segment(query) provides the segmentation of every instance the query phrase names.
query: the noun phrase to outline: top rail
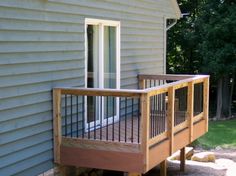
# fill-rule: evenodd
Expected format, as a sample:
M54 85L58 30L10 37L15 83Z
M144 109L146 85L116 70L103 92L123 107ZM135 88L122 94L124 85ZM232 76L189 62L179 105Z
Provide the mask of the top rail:
M169 88L172 87L175 89L173 90L178 89L183 87L187 87L188 85L188 83L192 82L196 84L196 83L203 82L205 78L209 78L209 76L207 75L201 75L193 76L189 78L189 74L187 77L186 75L186 79L181 79L177 81L162 85L155 87L148 88L144 89L150 96L163 93L168 91ZM158 75L156 76L160 76L162 75ZM164 74L163 76L165 76ZM168 78L167 80L169 80Z
M92 96L106 96L123 97L140 97L141 95L142 94L147 92L144 90L139 90L121 89L108 89L90 88L80 88L62 87L54 88L54 89L62 91L61 92L61 94L81 95Z
M186 79L196 77L193 75L172 75L168 74L164 75L160 75L144 74L140 74L139 76L138 74L138 79L141 80L149 79L156 80L170 80L174 81Z
M195 76L187 75L139 75L138 78L142 80L147 78L148 79L152 79L173 80L177 80L177 81L162 85L154 87L144 89L140 90L122 89L110 89L90 88L84 88L58 87L53 89L58 90L60 90L62 95L63 94L79 95L96 96L106 96L125 97L139 97L143 94L156 94L160 93L167 92L168 88L170 87L174 87L174 90L175 89L187 86L188 83L193 81L195 83L202 82L204 78L208 78L210 76L206 75L199 75Z

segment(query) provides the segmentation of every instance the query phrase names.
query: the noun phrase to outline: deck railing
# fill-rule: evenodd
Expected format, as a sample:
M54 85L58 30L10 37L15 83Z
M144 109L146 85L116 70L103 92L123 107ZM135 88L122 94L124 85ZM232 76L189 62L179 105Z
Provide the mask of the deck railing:
M140 145L140 149L144 156L148 160L149 153L149 148L168 138L170 141L170 155L174 151L174 135L184 129L189 128L189 142L193 141L193 124L202 119L205 119L207 129L208 116L209 76L201 75L196 76L188 75L139 75L139 90L111 89L74 88L54 88L54 142L55 156L59 156L60 146L63 140L68 138L85 140L102 141L137 144ZM55 162L59 161L59 158L55 157Z

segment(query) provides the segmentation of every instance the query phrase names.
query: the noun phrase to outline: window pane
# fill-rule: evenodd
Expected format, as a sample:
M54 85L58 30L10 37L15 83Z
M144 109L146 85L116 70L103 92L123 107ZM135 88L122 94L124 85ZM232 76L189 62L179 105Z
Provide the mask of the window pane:
M87 30L87 47L88 51L87 56L88 56L87 61L87 66L88 70L87 75L87 87L90 88L98 88L99 86L99 69L98 65L99 61L99 26L97 25L88 25ZM97 98L93 97L87 97L87 110L88 118L87 116L88 122L93 122L94 120L99 118L98 111L98 102Z
M106 26L104 28L104 88L117 88L116 81L117 77L116 76L116 33L116 27ZM114 102L112 101L112 97L108 97L110 98L105 98L105 118L107 118L112 117L114 112L116 112L116 108L115 110L116 105L116 101Z

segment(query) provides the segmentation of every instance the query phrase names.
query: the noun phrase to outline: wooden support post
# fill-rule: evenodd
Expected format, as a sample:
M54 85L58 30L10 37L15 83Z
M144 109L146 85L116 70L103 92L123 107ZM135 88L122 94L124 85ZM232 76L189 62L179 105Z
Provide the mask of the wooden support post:
M168 91L168 118L167 116L168 120L168 135L170 143L170 150L169 152L171 156L173 154L174 142L174 115L175 99L175 89L172 87L170 87Z
M148 94L142 94L141 97L141 150L143 154L144 158L144 170L147 171L148 171L149 167L149 146L148 142L149 138L149 126L150 108L150 104L149 99L150 99Z
M181 149L180 152L180 171L184 172L185 170L185 164L186 156L185 151L185 147Z
M193 140L193 123L194 107L194 85L193 81L192 81L188 83L188 97L187 101L188 105L187 103L188 120L189 134L189 142L190 144Z
M61 90L59 89L54 89L53 92L53 122L54 140L54 159L55 163L61 164L60 163L60 153L61 137L62 137L61 134Z
M209 111L208 113L209 109L209 77L208 77L204 79L204 84L203 99L203 115L205 122L205 130L207 133L208 129L208 115Z
M167 160L165 160L161 162L160 165L160 176L167 176Z

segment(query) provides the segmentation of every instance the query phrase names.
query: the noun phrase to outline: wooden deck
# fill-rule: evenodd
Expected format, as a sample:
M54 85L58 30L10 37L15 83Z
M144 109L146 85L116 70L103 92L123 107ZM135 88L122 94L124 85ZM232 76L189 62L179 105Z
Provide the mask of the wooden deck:
M208 131L208 110L209 80L209 76L193 76L189 75L185 76L177 75L178 76L164 75L141 75L139 78L141 90L126 90L94 89L60 88L54 89L54 150L55 162L62 165L104 169L121 171L126 172L145 173L157 165L164 161L168 157L176 151L181 149ZM83 137L66 137L61 134L62 125L61 120L61 96L64 94L79 96L106 96L121 97L138 98L140 103L140 117L134 116L125 120L121 117L119 121L85 133ZM202 84L203 89L201 96L203 104L200 112L194 112L195 103L202 102L193 100L198 98L195 93L196 84ZM159 103L151 102L151 97L163 94L167 95L166 107L164 112L152 113L163 108L164 106ZM145 85L148 80L175 80L175 82L146 89ZM185 97L178 97L178 103L176 103L176 91L183 88L187 91ZM175 104L185 104L186 111L182 112L180 105L180 111Z
M91 130L90 132L86 132L84 136L85 139L97 140L108 141L124 142L129 143L139 143L140 139L138 141L138 138L140 138L140 127L138 127L139 123L138 120L141 120L136 117L130 117L125 120L126 119L122 119L118 122L113 123L115 124L110 124L106 125L106 124L100 128L98 128L95 130Z

